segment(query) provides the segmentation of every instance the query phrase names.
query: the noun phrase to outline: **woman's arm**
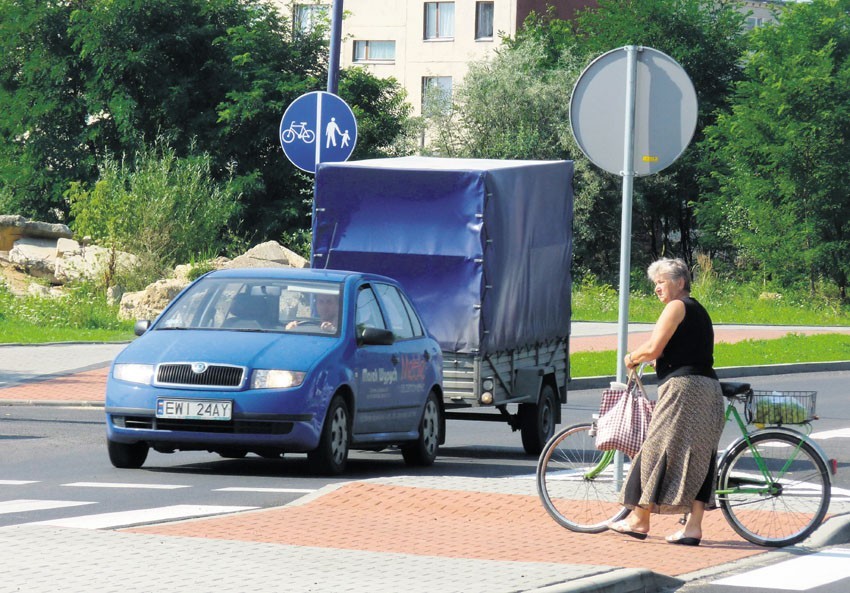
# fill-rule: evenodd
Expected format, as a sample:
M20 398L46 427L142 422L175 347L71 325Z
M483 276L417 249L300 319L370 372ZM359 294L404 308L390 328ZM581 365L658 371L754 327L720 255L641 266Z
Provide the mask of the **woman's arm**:
M685 316L685 306L681 300L673 300L666 305L655 325L652 333L649 339L624 357L625 366L629 369L635 368L642 363L655 361L662 353L677 328Z

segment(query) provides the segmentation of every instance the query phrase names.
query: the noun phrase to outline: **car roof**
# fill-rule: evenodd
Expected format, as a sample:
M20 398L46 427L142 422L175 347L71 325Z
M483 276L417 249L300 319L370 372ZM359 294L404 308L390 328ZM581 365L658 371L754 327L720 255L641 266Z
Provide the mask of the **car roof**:
M352 278L396 282L389 278L375 274L337 270L324 270L308 268L291 268L281 267L279 268L235 268L219 270L210 273L205 277L214 278L257 279L280 279L304 281L312 280L319 281L344 282Z

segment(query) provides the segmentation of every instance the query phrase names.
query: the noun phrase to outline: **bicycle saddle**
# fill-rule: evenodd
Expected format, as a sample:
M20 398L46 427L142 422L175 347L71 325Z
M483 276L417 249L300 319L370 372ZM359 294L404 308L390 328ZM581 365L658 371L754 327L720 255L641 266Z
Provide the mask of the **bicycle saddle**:
M745 394L751 390L751 386L750 383L736 382L720 382L723 395L727 398Z

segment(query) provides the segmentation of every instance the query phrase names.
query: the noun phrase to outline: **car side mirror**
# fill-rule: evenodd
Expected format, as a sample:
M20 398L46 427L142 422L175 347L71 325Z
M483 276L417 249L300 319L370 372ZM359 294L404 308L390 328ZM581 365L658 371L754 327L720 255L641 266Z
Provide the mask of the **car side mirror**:
M366 327L363 331L360 340L359 340L362 345L392 345L394 342L394 336L393 332L389 330L371 327Z
M137 320L134 325L134 332L136 336L141 336L150 328L151 324L151 320Z

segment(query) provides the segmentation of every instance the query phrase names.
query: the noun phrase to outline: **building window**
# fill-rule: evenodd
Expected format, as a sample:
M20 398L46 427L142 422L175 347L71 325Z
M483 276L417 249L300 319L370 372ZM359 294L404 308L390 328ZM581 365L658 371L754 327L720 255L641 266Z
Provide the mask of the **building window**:
M425 2L424 35L424 39L450 39L454 38L454 2Z
M448 112L450 107L452 95L452 77L448 76L438 76L434 77L422 77L422 114L424 115Z
M493 24L494 2L490 1L480 1L476 3L476 12L475 35L475 39L493 39Z
M329 23L329 18L328 5L316 4L294 4L293 20L294 30L301 33L310 33L318 27Z
M386 62L391 62L395 60L395 41L372 41L365 40L361 41L354 41L354 54L353 58L354 62L373 62L377 61Z
M756 17L750 16L746 18L745 29L750 30L754 29L758 27L764 26L765 22L765 19L761 17Z

